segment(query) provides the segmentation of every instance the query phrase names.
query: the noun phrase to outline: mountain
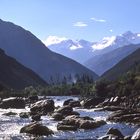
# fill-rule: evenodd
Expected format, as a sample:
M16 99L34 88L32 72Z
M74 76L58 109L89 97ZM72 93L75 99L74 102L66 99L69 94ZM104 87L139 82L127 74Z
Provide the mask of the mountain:
M123 74L127 72L132 69L134 69L137 64L140 64L140 48L138 49L134 52L122 60L112 68L103 74L102 77L103 78L111 80L114 80L118 78Z
M64 38L65 37L60 38L55 36L50 36L44 41L43 41L49 49L53 51L58 53L75 60L76 61L82 64L85 60L89 59L93 55L91 45L94 43L84 40L74 41L70 39Z
M57 76L61 77L69 75L82 74L87 74L89 75L94 77L92 78L97 78L98 76L93 72L82 65L68 58L53 52L50 50L43 44L41 40L40 40L30 32L26 30L21 27L14 24L10 22L7 22L0 20L0 47L4 50L6 54L14 58L19 62L25 66L31 69L35 72L42 78L47 81L49 81L50 77L55 77Z
M93 56L93 57L86 62L85 61L85 66L86 66L90 69L94 71L99 75L101 75L105 72L111 68L124 58L135 51L136 49L140 48L140 45L130 45L122 47L121 47L113 50L109 52L102 54Z
M22 89L28 86L39 86L37 85L45 86L46 84L47 83L43 80L35 73L29 69L25 67L19 63L14 59L13 58L6 55L3 50L0 49L0 84L4 86L4 87L16 89Z
M140 43L140 34L138 33L133 33L130 31L128 31L118 36L104 37L101 41L97 42L91 42L84 40L79 40L73 41L75 40L68 39L64 37L60 38L55 36L50 36L44 41L43 41L46 45L47 47L53 51L66 56L73 59L78 62L79 62L84 65L85 65L86 61L87 61L92 58L92 57L97 55L101 55L114 50L121 47L132 44L136 44Z
M127 45L134 44L139 44L140 42L140 33L133 33L130 31L128 31L124 33L117 36L107 37L104 38L101 42L95 43L92 47L94 50L94 56L97 55L101 55L105 53L109 52L117 48L119 48Z

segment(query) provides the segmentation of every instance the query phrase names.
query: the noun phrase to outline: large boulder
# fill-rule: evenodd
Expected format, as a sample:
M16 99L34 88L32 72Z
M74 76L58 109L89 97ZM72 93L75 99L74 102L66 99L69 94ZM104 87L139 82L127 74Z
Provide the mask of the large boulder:
M25 108L25 100L21 98L11 97L12 98L3 99L1 103L0 104L0 108L7 109L8 108L12 108L21 109Z
M38 97L37 95L33 95L28 97L28 101L31 103L37 102L39 98Z
M73 115L69 116L68 115L65 119L64 118L60 124L59 122L59 126L64 126L62 125L66 126L70 126L71 128L71 126L81 129L93 129L105 124L106 124L106 122L102 120L100 121L95 121L94 119L87 117L81 117Z
M22 118L29 118L30 114L29 112L22 112L18 115Z
M123 134L117 129L115 128L110 128L107 133L108 134L114 135L119 137L120 138L124 138Z
M133 134L131 139L138 140L140 139L140 127L139 130L138 128L134 134Z
M27 133L37 135L43 135L47 136L53 134L53 131L48 128L47 127L42 125L39 123L35 123L37 122L30 124L21 128L20 133Z
M45 99L47 100L42 100L37 102L32 105L30 109L31 113L31 115L37 115L35 114L45 115L50 112L53 112L55 107L54 105L54 101L51 99Z
M70 114L74 111L73 110L71 106L65 106L61 107L54 112L59 113L60 113L64 116L72 115Z
M82 102L82 106L85 108L92 108L99 104L100 103L104 101L104 98L88 98L90 99L86 99Z

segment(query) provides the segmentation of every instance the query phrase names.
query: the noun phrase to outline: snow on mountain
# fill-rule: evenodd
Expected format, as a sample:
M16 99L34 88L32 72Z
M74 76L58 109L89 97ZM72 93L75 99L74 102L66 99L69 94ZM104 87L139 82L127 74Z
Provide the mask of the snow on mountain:
M44 41L43 41L48 48L53 51L66 56L75 60L83 64L86 61L92 57L92 56L99 55L103 54L118 48L128 45L132 44L136 44L140 43L140 34L138 33L133 33L130 31L128 31L124 33L117 36L105 37L100 41L98 42L91 42L84 40L79 40L73 41L75 40L67 39L66 37L62 37L50 36Z

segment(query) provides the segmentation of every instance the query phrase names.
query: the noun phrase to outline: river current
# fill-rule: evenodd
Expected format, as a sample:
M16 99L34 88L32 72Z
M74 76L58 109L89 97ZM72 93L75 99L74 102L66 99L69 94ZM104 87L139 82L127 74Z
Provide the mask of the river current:
M132 135L137 128L137 127L121 123L115 123L107 122L107 124L95 129L87 130L69 131L63 132L65 131L57 131L57 125L58 121L53 121L53 119L51 117L47 116L42 116L41 119L42 119L41 123L49 128L54 131L54 135L47 137L43 136L38 138L38 140L55 139L96 139L102 136L106 133L108 129L112 127L117 128L126 136L127 135ZM25 109L0 109L0 140L29 140L33 139L33 137L26 134L20 134L20 129L24 126L32 122L30 118L26 119L20 118L18 114L20 113L21 112L27 112L30 110L27 106ZM106 120L107 116L112 112L104 111L98 111L94 109L86 109L74 108L74 110L80 113L80 116L88 116L98 120L103 119L101 120ZM68 99L71 99L78 100L78 97L66 96L49 96L49 98L52 98L55 102L55 106L62 106L64 101ZM1 115L8 112L11 112L9 111L17 113L17 115L11 116L9 116Z

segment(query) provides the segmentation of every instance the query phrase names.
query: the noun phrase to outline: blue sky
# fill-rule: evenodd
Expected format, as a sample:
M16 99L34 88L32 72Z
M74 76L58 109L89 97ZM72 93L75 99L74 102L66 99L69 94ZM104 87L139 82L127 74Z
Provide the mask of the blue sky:
M97 41L101 39L106 36L110 36L119 34L124 32L130 30L134 32L140 32L140 0L0 0L0 18L4 20L13 22L21 26L30 31L43 41L46 38L51 35L62 37L65 37L73 39L85 39L91 41Z

